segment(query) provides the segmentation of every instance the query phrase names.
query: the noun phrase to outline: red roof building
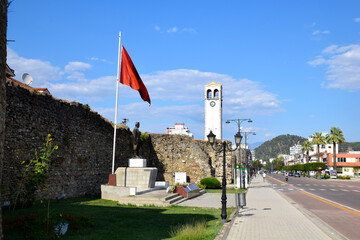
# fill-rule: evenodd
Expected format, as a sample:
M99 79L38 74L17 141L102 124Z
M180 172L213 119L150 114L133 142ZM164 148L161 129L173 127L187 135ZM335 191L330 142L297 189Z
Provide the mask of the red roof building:
M336 159L337 171L339 175L358 176L359 176L360 172L360 151L350 151L346 153L342 152L336 154ZM333 154L328 154L324 156L324 160L326 161L327 165L332 170L334 165L333 160Z
M31 91L34 91L38 93L47 95L51 95L51 94L47 88L34 88L13 78L15 75L13 68L12 70L7 64L6 66L6 81L7 83L11 83L17 86L20 86L27 89Z

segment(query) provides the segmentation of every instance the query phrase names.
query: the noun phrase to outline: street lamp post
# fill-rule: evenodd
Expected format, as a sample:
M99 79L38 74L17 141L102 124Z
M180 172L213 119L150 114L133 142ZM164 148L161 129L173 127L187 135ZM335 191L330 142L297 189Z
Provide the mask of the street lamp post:
M238 159L239 169L240 167L239 175L237 177L237 185L236 187L238 188L245 188L245 186L243 183L243 187L242 186L241 182L242 178L241 163L241 142L240 145L238 153ZM235 119L227 120L226 123L230 123L232 121L237 123L238 127L238 132L240 132L241 128L241 123L245 121L250 122L252 122L252 120L248 118L249 119Z
M222 189L222 195L221 199L222 207L221 218L222 218L221 222L225 223L227 222L226 217L227 219L226 206L226 199L227 201L226 192L226 149L229 151L236 151L239 146L241 142L242 137L240 131L235 134L235 137L236 149L232 150L226 143L225 141L222 141L221 145L218 149L214 147L215 139L216 135L211 132L213 131L210 131L210 132L207 136L209 142L213 150L214 150L218 153L224 152L223 153L223 168Z
M246 167L248 172L247 175L247 182L249 183L250 178L249 174L250 176L249 168L248 170L249 165L248 161L247 146L247 138L248 134L256 135L256 133L254 132L242 132L245 136L245 167Z

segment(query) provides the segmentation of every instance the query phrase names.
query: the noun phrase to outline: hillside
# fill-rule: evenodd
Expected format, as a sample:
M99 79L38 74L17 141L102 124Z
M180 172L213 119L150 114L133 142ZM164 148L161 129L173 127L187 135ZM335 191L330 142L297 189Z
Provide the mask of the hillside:
M259 147L255 148L255 151L256 159L260 159L267 160L271 158L275 158L280 154L289 154L290 152L290 147L294 145L298 142L301 144L307 139L305 138L294 135L287 134L285 135L280 135L276 137L271 140L265 142L261 145Z
M339 144L339 152L347 152L349 149L353 151L360 151L360 142L345 142L341 144Z

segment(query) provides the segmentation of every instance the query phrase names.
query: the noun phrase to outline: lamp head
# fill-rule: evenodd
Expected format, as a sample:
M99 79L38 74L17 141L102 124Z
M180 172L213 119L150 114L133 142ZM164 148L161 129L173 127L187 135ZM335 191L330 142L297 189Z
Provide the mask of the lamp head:
M209 142L212 146L214 144L216 135L210 130L210 132L207 136Z
M235 142L237 147L241 144L242 136L240 132L238 131L235 135Z
M231 122L229 121L228 119L226 122L227 124Z
M250 118L248 121L249 122L253 122Z

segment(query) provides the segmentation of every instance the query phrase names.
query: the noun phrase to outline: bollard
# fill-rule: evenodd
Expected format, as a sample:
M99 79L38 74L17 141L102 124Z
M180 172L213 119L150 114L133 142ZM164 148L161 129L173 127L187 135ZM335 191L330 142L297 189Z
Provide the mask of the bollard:
M246 193L236 193L235 196L236 212L236 216L239 216L239 208L244 208L242 207L246 206Z
M238 195L239 201L239 205L242 209L245 205L246 207L246 193L240 193L238 194L239 196Z
M239 196L236 192L235 196L235 200L236 210L236 217L240 216L239 215L239 205L240 207L239 200Z

